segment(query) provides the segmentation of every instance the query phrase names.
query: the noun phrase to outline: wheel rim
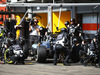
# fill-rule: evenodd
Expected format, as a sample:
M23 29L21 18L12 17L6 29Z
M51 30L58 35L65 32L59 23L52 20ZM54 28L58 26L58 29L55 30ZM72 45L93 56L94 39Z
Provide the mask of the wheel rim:
M10 50L8 49L7 49L4 54L4 58L7 63L13 63L13 61L8 59L7 60L6 53Z

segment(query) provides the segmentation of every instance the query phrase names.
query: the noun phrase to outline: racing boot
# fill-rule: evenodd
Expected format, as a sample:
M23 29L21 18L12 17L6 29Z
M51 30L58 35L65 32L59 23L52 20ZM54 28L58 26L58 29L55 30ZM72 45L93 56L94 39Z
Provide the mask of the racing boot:
M64 61L63 65L66 66L71 66L69 63L69 55L67 55Z

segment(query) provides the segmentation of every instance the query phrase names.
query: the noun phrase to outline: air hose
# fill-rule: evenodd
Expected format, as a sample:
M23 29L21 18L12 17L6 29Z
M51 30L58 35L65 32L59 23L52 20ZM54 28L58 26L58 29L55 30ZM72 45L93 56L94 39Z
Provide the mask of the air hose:
M61 14L62 5L60 5L59 17L58 21L58 25L57 30L58 30L60 22Z

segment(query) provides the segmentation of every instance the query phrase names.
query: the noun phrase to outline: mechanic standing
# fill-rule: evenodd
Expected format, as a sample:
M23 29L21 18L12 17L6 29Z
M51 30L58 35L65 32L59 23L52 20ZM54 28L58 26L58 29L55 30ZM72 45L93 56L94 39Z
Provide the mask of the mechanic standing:
M71 35L68 36L72 36L72 45L71 46L72 50L71 54L71 58L73 62L78 62L79 61L78 57L79 59L79 52L82 48L81 49L81 44L83 39L82 36L83 38L82 34L82 30L80 26L80 24L76 24L75 19L71 19L70 22L70 23L71 24L67 25L68 31L69 32L70 28L75 28L75 31L73 35L69 33ZM74 43L74 39L77 39L76 43ZM71 40L71 39L70 38L70 40Z
M75 29L75 31L74 36L77 37L82 34L80 34L81 29L80 24L76 24L75 19L73 17L70 21L70 25L68 21L65 22L66 27L67 27L68 32L69 34L70 27L74 27Z
M29 47L30 49L33 43L35 43L33 44L38 43L38 39L40 35L39 34L39 30L40 26L38 24L38 19L35 19L31 21L29 25L30 37L29 43Z

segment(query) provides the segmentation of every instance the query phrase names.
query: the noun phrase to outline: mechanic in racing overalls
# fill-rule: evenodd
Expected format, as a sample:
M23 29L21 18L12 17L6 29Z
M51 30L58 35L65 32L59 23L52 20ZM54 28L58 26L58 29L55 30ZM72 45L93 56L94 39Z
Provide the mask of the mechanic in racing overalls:
M79 61L79 51L81 48L81 44L83 39L82 32L82 28L81 30L80 24L76 24L75 21L75 19L71 19L70 22L70 23L71 24L67 25L69 36L70 41L71 39L70 44L70 48L72 52L71 53L71 57L73 62L75 62ZM70 28L76 29L75 30L74 32L70 32ZM74 40L75 39L77 40Z
M63 63L65 66L70 66L70 64L69 64L69 56L70 56L70 51L69 51L69 39L68 39L68 33L66 32L66 28L63 28L61 29L61 33L58 35L57 40L55 45L55 52L54 52L54 65L57 65L57 59L60 53L64 53L65 56L65 58ZM65 38L64 40L63 38ZM63 42L62 39L63 39ZM62 42L61 42L62 41Z
M100 28L95 36L94 41L94 43L93 43L96 49L97 58L98 62L97 60L98 65L95 66L99 68L100 68Z

